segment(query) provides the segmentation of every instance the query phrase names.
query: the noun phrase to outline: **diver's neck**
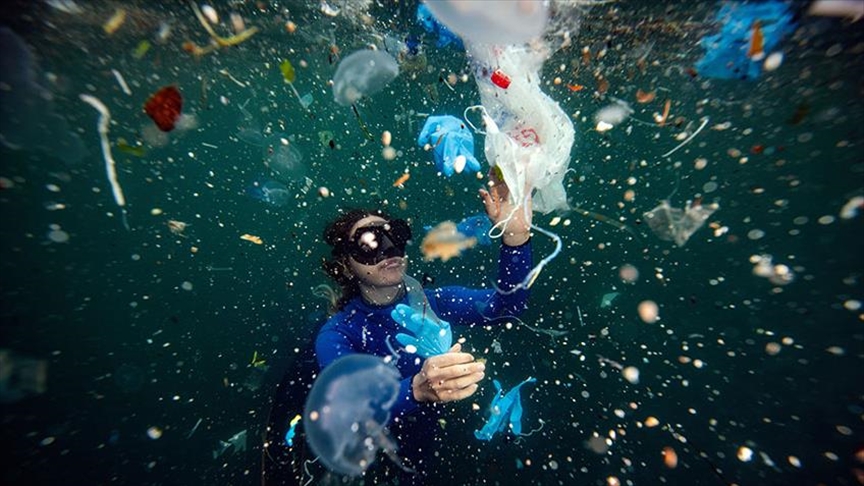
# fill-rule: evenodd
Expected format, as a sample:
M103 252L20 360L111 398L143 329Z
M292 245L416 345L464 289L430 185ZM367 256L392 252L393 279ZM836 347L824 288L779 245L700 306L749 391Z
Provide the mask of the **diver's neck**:
M376 307L383 307L391 305L400 300L404 297L406 290L404 281L392 286L383 287L360 284L360 293L361 297L366 304Z

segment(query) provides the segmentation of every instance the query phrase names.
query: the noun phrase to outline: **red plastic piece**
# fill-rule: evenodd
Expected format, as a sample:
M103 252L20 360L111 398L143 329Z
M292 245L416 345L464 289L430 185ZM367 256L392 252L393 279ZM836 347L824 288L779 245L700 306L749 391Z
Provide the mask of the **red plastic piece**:
M507 89L511 83L511 79L506 74L499 70L495 70L491 76L491 81L497 86L503 89Z
M169 132L175 128L175 123L179 119L182 109L182 96L178 89L174 86L167 86L159 90L148 99L144 106L145 112L156 124L159 129L165 132Z

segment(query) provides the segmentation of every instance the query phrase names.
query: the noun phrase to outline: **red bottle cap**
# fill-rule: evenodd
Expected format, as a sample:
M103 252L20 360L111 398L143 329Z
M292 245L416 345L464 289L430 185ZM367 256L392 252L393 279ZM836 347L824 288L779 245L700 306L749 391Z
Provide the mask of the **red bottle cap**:
M503 89L507 89L511 83L511 78L499 70L495 70L491 76L491 81L497 86Z

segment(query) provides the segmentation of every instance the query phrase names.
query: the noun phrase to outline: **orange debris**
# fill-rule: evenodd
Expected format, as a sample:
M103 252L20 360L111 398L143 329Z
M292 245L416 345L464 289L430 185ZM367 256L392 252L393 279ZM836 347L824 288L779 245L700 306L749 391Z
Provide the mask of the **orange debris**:
M403 185L410 177L410 173L407 172L403 174L393 183L393 187L403 187Z

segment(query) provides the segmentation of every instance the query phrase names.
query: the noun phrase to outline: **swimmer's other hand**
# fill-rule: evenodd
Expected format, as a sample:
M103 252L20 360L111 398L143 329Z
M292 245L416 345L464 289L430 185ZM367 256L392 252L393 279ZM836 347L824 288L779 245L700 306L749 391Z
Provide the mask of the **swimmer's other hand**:
M420 372L415 375L412 381L413 397L420 402L447 402L461 400L471 396L477 391L479 382L485 377L485 364L475 361L471 354L461 352L461 344L457 343L447 353L427 358Z

